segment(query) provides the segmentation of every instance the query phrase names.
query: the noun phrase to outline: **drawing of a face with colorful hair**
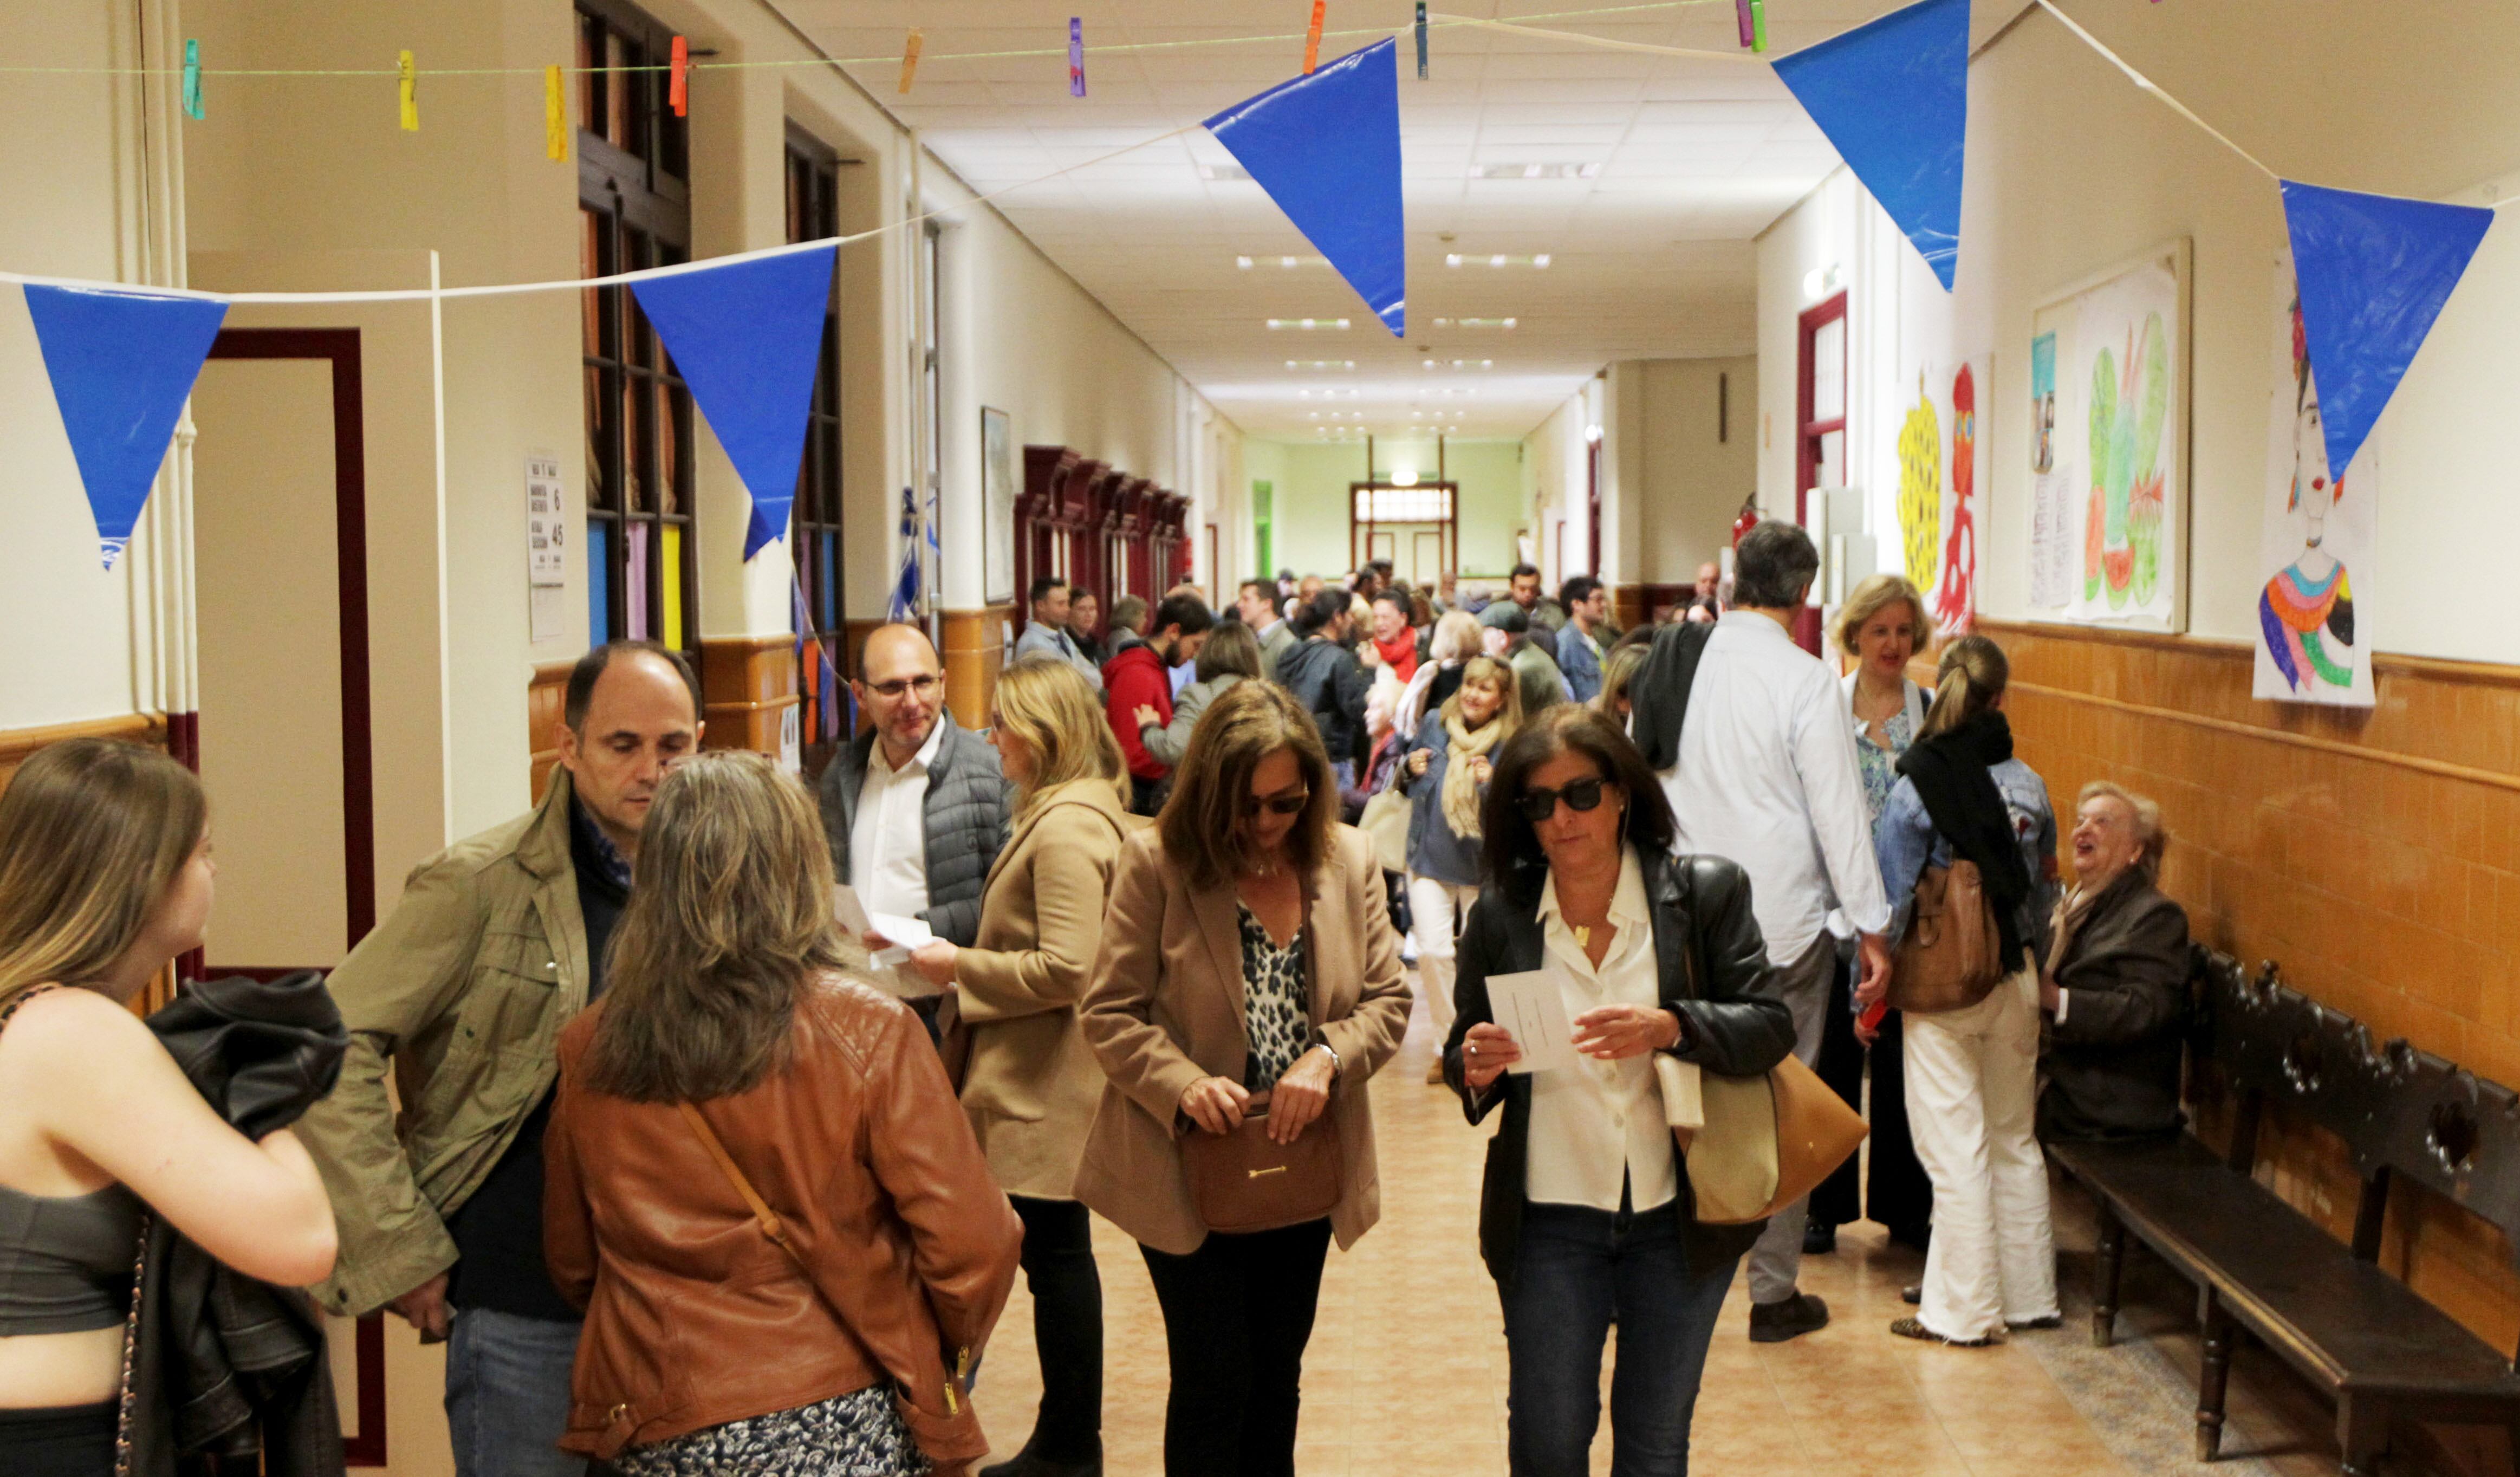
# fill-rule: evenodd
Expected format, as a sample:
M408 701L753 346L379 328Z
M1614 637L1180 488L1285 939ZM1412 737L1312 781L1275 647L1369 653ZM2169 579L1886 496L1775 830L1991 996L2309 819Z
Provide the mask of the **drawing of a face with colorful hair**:
M2286 511L2301 513L2307 522L2303 553L2270 579L2261 598L2261 631L2272 660L2294 691L2305 691L2317 680L2349 690L2356 680L2350 651L2355 635L2352 592L2346 567L2323 549L2325 516L2344 496L2343 478L2331 478L2317 389L2308 356L2305 325L2297 295L2291 309L2292 361L2296 388L2296 416L2293 431L2293 471ZM2330 644L2338 648L2342 662L2330 654Z

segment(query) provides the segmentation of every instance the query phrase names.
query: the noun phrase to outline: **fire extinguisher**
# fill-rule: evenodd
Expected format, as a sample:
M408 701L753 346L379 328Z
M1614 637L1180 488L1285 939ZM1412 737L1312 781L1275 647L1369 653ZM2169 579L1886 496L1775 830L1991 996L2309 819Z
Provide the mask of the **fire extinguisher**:
M1732 544L1736 550L1741 540L1761 520L1754 497L1745 501L1732 529Z

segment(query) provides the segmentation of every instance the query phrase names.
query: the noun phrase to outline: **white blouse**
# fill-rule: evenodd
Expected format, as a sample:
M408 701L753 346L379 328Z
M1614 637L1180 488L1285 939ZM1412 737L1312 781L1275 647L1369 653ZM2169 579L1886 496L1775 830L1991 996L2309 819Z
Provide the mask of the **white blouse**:
M1623 1181L1629 1186L1631 1210L1641 1212L1664 1206L1678 1195L1673 1136L1666 1123L1650 1052L1616 1062L1584 1057L1575 1067L1533 1072L1525 1177L1527 1198L1533 1202L1581 1206L1612 1212L1620 1209ZM1649 907L1639 859L1631 847L1625 853L1607 917L1617 935L1597 970L1560 913L1552 876L1545 882L1538 911L1545 930L1544 971L1557 982L1570 1020L1601 1004L1624 1003L1659 1007L1659 982Z

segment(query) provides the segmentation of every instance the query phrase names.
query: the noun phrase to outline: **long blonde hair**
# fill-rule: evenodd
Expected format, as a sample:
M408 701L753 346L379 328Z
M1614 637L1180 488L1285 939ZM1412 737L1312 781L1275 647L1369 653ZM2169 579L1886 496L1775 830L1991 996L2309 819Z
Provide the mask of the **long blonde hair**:
M585 1060L590 1088L640 1102L698 1101L744 1091L786 1065L796 1004L819 972L841 963L832 922L832 865L815 805L797 780L756 752L730 750L703 754L679 763L659 787L641 837L629 900L610 939L604 1013Z
M1479 651L1481 636L1477 618L1460 610L1448 612L1437 621L1429 648L1429 659L1438 664L1456 661Z
M1106 781L1125 809L1131 794L1123 754L1101 701L1072 663L1044 653L1023 658L1001 671L993 699L994 724L1005 729L1031 754L1033 773L1022 787L1022 807L1027 808L1044 792L1070 781L1095 777Z
M1947 732L1988 709L2008 684L2008 661L1999 644L1984 635L1971 634L1956 638L1945 647L1938 664L1936 688L1932 703L1915 736L1919 741Z
M206 827L206 802L197 777L161 752L112 740L80 737L49 745L25 762L0 796L0 1007L37 984L93 984L141 939L153 914L191 858Z

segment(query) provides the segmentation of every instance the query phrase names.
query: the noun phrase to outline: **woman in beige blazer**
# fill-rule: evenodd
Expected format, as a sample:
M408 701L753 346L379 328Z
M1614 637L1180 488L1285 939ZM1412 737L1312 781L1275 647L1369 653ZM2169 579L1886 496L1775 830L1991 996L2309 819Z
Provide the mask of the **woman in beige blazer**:
M1140 1241L1164 1316L1171 1358L1164 1460L1168 1477L1291 1477L1302 1356L1313 1322L1328 1240L1349 1247L1379 1216L1367 1080L1395 1053L1411 1004L1373 847L1361 833L1336 823L1338 790L1313 719L1282 686L1247 680L1220 695L1195 727L1157 828L1125 844L1080 1024L1108 1079L1076 1179L1076 1195ZM1182 1157L1183 1134L1233 1131L1265 1095L1269 1135L1291 1142L1328 1114L1342 1147L1341 1194L1328 1217L1257 1233L1209 1232L1194 1206Z
M1099 946L1108 889L1125 833L1146 823L1125 813L1128 786L1122 755L1098 696L1071 663L1034 655L1002 672L993 698L991 739L1020 796L1011 837L989 872L975 945L965 949L940 940L916 950L911 961L935 983L953 988L971 1041L961 1100L992 1173L1024 1223L1022 1266L1031 1295L1044 1390L1031 1436L1015 1459L984 1469L983 1477L1062 1477L1101 1471L1102 1297L1086 1208L1076 1200L1072 1182L1103 1085L1102 1074L1079 1028L1076 1008Z

